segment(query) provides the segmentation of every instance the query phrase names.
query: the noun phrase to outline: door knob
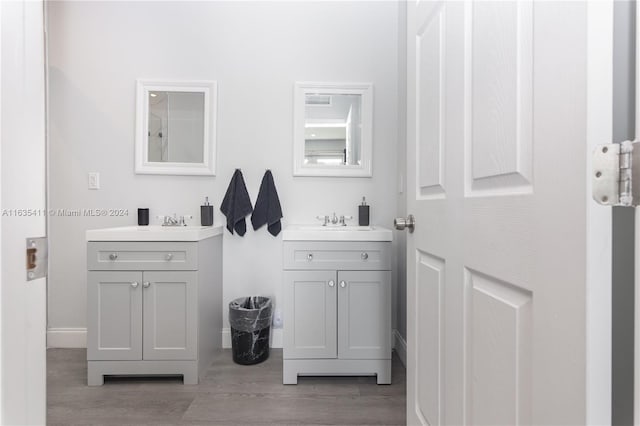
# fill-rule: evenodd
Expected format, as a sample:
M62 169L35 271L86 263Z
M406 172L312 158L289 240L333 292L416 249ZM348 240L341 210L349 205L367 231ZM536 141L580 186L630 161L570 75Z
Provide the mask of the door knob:
M109 254L109 259L113 261L114 261L118 258L118 254L116 253L113 253Z
M143 281L143 288L147 288L149 287L151 283L149 281L145 281L144 283Z
M167 261L171 261L173 257L173 254L171 253L167 253L165 257Z
M346 283L344 280L340 282L340 286L341 288L345 288L346 287Z
M394 223L394 227L398 230L403 230L406 228L408 229L410 233L413 233L415 226L415 219L413 215L409 214L406 218L395 218Z
M137 288L139 284L140 283L133 281L135 282L131 282L131 286L134 288Z
M328 283L329 287L334 287L335 283L333 280L330 280Z

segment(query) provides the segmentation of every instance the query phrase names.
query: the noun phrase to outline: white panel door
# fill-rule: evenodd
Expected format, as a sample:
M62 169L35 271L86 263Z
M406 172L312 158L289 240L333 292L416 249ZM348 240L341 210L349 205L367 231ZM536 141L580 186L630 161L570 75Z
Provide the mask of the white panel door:
M197 271L158 271L156 272L144 272L143 277L143 359L148 360L196 360L197 350L198 321L197 314Z
M1 363L0 422L7 425L44 424L46 420L46 278L27 281L25 256L26 238L46 236L45 191L45 72L43 1L1 1L0 6L0 89L1 209L1 312Z
M391 271L338 271L338 359L391 359Z
M91 271L88 273L87 294L87 359L91 361L98 360L142 360L142 319L143 312L142 299L142 273L137 271Z
M283 355L285 359L293 359L300 358L307 359L336 358L337 354L337 287L335 271L284 271L284 304Z
M598 209L590 198L589 147L609 140L611 125L611 63L612 5L602 2L412 2L408 3L407 211L416 217L415 232L407 237L408 372L407 417L409 424L495 425L604 424L610 421L610 341L610 217L607 209Z

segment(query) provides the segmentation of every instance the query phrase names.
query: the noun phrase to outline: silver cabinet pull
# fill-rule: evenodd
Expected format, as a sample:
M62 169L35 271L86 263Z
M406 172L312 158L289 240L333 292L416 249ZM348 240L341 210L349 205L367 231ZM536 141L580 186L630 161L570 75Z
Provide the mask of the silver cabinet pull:
M149 287L151 283L149 281L145 281L144 283L143 281L143 288L147 288Z
M138 282L134 281L133 283L132 281L130 285L134 288L137 288L139 284Z
M311 253L309 253L307 257L308 262L309 261L312 261L313 259L313 254Z
M364 252L366 253L361 253L361 259L363 260L367 260L369 257L368 253Z
M116 253L113 253L109 254L109 259L113 261L114 261L118 258L118 254Z
M331 279L328 283L329 287L333 287L335 286L335 282L332 280Z
M340 286L341 288L345 288L346 287L346 283L344 280L340 282Z
M173 254L171 253L167 253L166 255L166 259L167 261L171 261L173 257Z

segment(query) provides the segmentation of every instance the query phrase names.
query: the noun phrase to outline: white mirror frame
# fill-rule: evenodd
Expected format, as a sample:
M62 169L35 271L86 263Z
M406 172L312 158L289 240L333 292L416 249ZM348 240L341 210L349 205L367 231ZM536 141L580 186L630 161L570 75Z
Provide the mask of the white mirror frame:
M345 177L372 177L372 161L373 85L369 83L339 83L317 82L296 82L294 92L294 118L293 147L293 176L322 176ZM361 161L361 165L340 165L333 166L304 164L305 154L305 94L335 94L362 95Z
M179 81L138 79L136 95L136 125L135 148L135 173L140 174L183 175L199 175L214 176L216 172L216 125L217 103L217 81ZM153 91L195 92L204 94L204 118L203 163L166 162L148 162L148 139L149 93Z

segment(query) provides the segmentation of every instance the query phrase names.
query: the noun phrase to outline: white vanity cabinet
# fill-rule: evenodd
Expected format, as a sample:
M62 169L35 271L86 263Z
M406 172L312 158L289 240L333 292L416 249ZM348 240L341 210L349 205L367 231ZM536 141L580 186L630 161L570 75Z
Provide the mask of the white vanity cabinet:
M296 384L298 375L377 375L377 384L389 384L391 379L391 243L386 241L288 241L284 240L284 321L283 384Z
M87 256L88 267L87 312L88 326L87 341L88 385L102 385L105 375L136 375L169 374L183 375L185 384L196 384L213 359L214 350L221 347L222 312L222 236L220 234L194 241L88 241ZM170 238L179 238L176 234Z

